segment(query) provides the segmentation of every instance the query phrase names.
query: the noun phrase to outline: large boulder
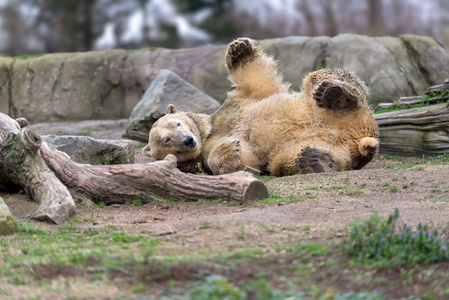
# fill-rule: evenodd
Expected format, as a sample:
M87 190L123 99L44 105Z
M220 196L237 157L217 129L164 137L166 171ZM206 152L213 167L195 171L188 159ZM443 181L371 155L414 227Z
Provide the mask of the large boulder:
M48 135L43 137L44 141L48 144L51 149L55 149L66 153L74 161L78 163L95 165L133 164L134 162L135 147L133 142L128 140L97 140L90 137L82 136L66 136Z
M24 59L0 58L0 110L14 118L25 117L32 122L55 120L111 119L128 118L133 108L140 100L161 69L171 70L202 91L222 103L231 87L228 80L223 58L227 45L174 50L161 48L129 52L124 50L114 50L80 53L58 54L49 54L34 58ZM304 77L307 73L323 67L344 67L360 75L370 88L371 93L368 99L372 105L382 102L394 102L401 96L411 96L423 93L428 86L440 83L449 76L449 52L440 44L432 38L412 35L404 35L397 37L369 37L351 34L344 34L334 37L289 37L261 41L261 47L275 57L279 62L280 70L288 81L292 82L292 88L298 90Z
M205 94L189 83L184 80L176 74L168 70L163 69L158 74L140 101L135 107L131 113L128 126L123 137L136 140L143 142L148 142L148 134L155 121L165 114L168 105L173 104L181 111L189 111L197 113L212 114L221 105L218 101Z
M5 203L2 197L0 197L0 236L5 235L13 234L16 230L17 226L17 224L9 209Z

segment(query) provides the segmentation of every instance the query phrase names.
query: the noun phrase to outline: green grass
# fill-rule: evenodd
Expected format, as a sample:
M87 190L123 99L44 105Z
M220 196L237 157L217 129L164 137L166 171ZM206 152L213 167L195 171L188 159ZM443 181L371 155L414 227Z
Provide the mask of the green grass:
M351 257L354 257L354 262L380 267L391 267L401 265L412 266L421 263L433 263L449 260L449 244L437 230L432 230L426 225L419 224L415 230L405 224L401 227L397 223L399 216L399 212L396 208L395 212L386 218L382 217L375 213L368 219L350 225L349 236L342 243L342 250Z
M154 240L144 236L138 235L130 235L112 226L104 228L92 228L82 229L68 225L58 226L51 230L44 230L31 225L27 223L19 223L17 232L13 238L8 241L0 250L2 261L0 264L0 274L21 274L21 267L31 268L36 265L64 265L71 266L75 268L84 268L95 262L96 265L102 265L105 261L130 257L134 257L136 251L141 252L150 253L158 243ZM125 251L121 247L125 245L132 245L133 250Z
M362 265L349 265L354 257L342 255L341 248L332 243L324 245L317 243L283 243L279 245L267 245L250 248L239 248L222 252L205 250L187 255L172 256L162 253L156 253L159 243L141 234L129 234L114 226L102 228L91 227L55 226L48 230L44 230L25 223L19 223L18 232L15 236L0 239L0 273L10 285L38 286L42 288L47 284L59 282L41 277L42 271L57 278L62 266L80 273L77 278L66 277L67 282L84 280L96 284L101 290L118 281L124 292L134 293L133 297L140 299L153 299L144 295L156 288L163 293L157 299L288 299L356 299L390 299L389 295L382 295L372 291L381 287L385 290L392 291L399 287L410 294L424 295L429 287L435 298L445 299L449 292L437 287L447 284L447 276L435 266L410 268L407 264L401 269L399 278L391 278L380 272L374 278L372 274L379 265L371 264L367 267ZM375 228L383 228L384 220L380 217L370 223ZM345 292L349 285L362 293ZM208 228L212 227L212 222L204 222L200 227ZM414 289L408 289L411 280L414 284ZM433 252L427 250L426 255L431 258ZM5 290L0 295L8 296L9 291ZM305 230L310 230L310 225L302 225ZM432 241L428 239L422 242L432 245ZM363 236L364 242L373 235ZM248 234L249 239L258 238ZM243 228L244 223L235 223ZM83 296L80 290L78 296ZM436 268L432 272L429 268Z
M267 198L260 200L259 200L254 203L259 204L275 204L281 202L286 202L291 203L304 201L308 199L311 199L319 197L315 195L291 195L283 196L272 193L270 193Z
M133 201L133 205L136 206L142 206L143 205L143 201L140 199L136 199Z
M374 113L374 114L378 114L396 111L400 111L401 110L415 108L424 107L437 104L445 103L448 101L439 101L436 103L432 103L426 102L407 105L401 104L397 102L394 102L392 106L387 108L383 108L377 109ZM449 91L443 91L441 92L432 92L428 94L422 96L422 100L427 100L435 98L445 97L445 96L449 95Z
M449 90L445 90L447 91L431 92L428 94L424 94L421 99L424 100L428 100L430 99L444 97L449 95Z
M208 221L204 222L200 225L199 229L208 229L213 227L213 223L211 222L206 222Z

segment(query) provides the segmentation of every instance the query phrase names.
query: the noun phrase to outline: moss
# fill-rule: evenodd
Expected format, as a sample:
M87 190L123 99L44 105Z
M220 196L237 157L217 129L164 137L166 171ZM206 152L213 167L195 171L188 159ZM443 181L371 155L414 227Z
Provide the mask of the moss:
M9 214L9 210L8 212L8 215L5 216L0 218L0 236L5 235L9 235L15 233L17 228L17 224L16 221L13 216Z
M21 60L28 59L37 58L42 56L46 54L47 53L41 53L37 54L31 55L26 54L19 56L12 57L15 59Z
M157 49L157 47L143 47L145 48L135 49L126 49L125 51L128 53L134 53L144 51L152 51Z

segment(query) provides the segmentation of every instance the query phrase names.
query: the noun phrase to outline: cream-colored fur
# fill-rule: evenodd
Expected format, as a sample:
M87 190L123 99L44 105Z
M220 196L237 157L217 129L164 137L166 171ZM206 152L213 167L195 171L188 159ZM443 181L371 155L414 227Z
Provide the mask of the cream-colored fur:
M143 154L150 157L153 157L158 160L164 159L168 154L172 154L177 157L178 167L181 171L188 172L195 172L200 171L197 163L201 162L201 155L203 144L208 137L211 131L211 123L210 116L205 114L197 114L189 112L178 112L175 106L171 104L167 106L167 114L154 123L150 131L148 144L142 150Z
M203 147L204 164L215 174L222 174L239 170L248 165L276 176L304 173L344 170L361 168L374 158L378 148L378 127L369 109L366 99L368 90L364 83L355 75L346 70L334 70L324 69L308 74L304 80L301 93L289 92L290 85L283 82L282 76L278 74L275 61L260 50L255 41L243 37L231 43L225 56L226 65L235 89L228 94L228 99L212 116L212 132Z

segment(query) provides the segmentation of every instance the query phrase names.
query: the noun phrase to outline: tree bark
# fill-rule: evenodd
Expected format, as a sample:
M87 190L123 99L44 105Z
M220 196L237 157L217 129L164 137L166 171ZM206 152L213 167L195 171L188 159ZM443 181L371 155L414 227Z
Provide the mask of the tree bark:
M62 223L75 214L75 204L71 195L67 189L56 177L39 155L38 151L42 143L40 136L36 135L32 130L26 129L22 129L17 121L0 112L0 172L2 172L3 185L8 185L12 184L19 185L32 199L40 204L39 208L29 216L35 220L48 221L58 224Z
M40 149L40 155L63 183L68 187L87 196L94 201L107 204L132 202L138 199L145 203L155 200L168 199L190 201L196 201L202 199L219 199L241 203L246 201L265 198L268 194L265 185L251 173L243 171L217 176L198 175L185 173L176 168L176 156L168 155L165 160L144 164L101 166L86 165L74 163L65 153L55 150L51 150L44 142Z

